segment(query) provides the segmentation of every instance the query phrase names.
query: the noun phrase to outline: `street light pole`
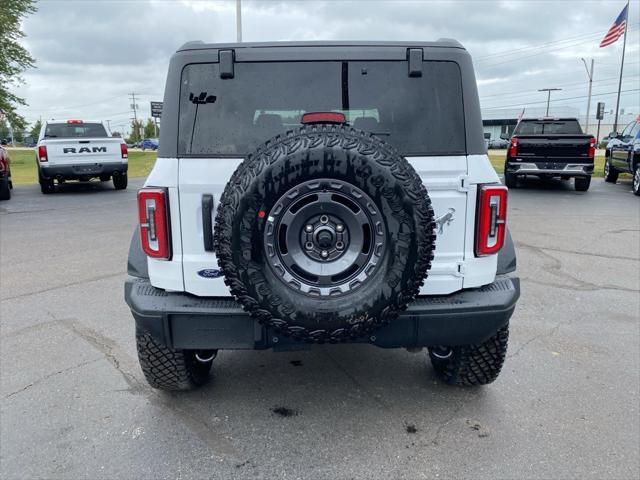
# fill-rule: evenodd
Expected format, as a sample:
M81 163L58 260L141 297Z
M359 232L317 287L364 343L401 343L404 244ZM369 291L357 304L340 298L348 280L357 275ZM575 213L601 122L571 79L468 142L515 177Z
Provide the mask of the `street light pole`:
M241 43L242 41L242 19L241 4L241 0L236 0L236 17L237 39L237 43Z
M587 67L587 64L584 58L582 58L589 80L588 97L587 110L585 124L585 133L588 133L589 122L590 108L592 92L593 71L594 69L594 59L591 59L591 66L590 71Z
M563 89L559 88L546 88L544 89L539 89L538 91L542 92L544 91L548 92L548 96L547 103L546 112L545 116L548 116L549 114L550 96L552 91L559 91Z

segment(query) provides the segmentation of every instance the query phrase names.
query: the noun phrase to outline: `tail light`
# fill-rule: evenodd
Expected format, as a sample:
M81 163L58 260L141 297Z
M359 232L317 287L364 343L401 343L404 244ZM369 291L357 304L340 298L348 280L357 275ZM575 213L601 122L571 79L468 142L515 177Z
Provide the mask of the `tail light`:
M166 189L158 188L144 188L139 191L137 196L140 227L140 231L141 245L144 252L150 257L160 259L170 259L171 254L168 201Z
M38 157L40 162L46 162L48 161L47 154L47 150L46 146L39 146L38 149Z
M595 137L591 137L590 140L588 152L588 156L589 158L593 158L595 157L596 147L596 141Z
M123 159L127 159L128 157L128 149L126 144L125 143L121 143L120 146L121 154L121 158Z
M512 137L509 149L509 156L513 158L513 157L517 156L518 140L516 137Z
M502 247L504 243L506 228L507 200L508 191L507 187L503 186L486 185L480 187L476 227L475 256L484 256L497 253Z
M84 121L75 119L73 120L68 120L67 123L70 124L83 124L83 122Z

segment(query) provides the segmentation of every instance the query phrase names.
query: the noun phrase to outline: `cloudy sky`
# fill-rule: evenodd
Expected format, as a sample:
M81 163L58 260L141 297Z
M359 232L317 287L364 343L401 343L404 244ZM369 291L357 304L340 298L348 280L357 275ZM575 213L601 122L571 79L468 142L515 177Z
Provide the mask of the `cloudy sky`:
M554 94L552 108L571 107L586 111L587 75L580 58L595 59L593 101L605 101L607 109L614 109L623 39L606 48L598 49L599 42L625 4L624 0L448 1L308 1L242 0L243 41L305 40L432 40L443 37L456 38L471 52L475 63L482 106L486 113L502 109L543 108L546 97L536 89L555 86L564 90ZM169 57L183 43L190 40L213 42L235 41L235 1L120 0L40 0L37 12L25 21L26 45L37 60L37 67L24 75L25 84L17 89L30 105L19 111L29 120L71 117L109 119L114 130L126 129L131 117L128 94L135 91L139 96L140 115L149 116L149 100L161 100ZM640 113L640 1L633 0L631 4L624 79L621 106L628 112Z

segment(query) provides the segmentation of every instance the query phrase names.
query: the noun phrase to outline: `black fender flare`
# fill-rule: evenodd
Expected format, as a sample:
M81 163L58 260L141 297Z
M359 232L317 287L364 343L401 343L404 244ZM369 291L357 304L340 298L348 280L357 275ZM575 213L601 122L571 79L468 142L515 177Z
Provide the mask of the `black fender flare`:
M134 230L130 244L127 266L127 271L130 276L147 279L149 278L147 261L147 257L142 250L140 238L140 231L137 226Z
M504 245L498 254L498 262L496 275L501 275L516 271L516 256L514 243L508 228L507 230Z

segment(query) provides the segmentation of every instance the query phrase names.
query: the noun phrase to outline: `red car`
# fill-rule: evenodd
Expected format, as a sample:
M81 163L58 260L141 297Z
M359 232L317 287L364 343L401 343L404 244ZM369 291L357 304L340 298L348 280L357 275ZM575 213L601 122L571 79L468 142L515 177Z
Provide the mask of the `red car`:
M7 150L0 146L0 200L6 200L10 199L11 194L11 190L13 187L11 179L10 161L9 156Z

